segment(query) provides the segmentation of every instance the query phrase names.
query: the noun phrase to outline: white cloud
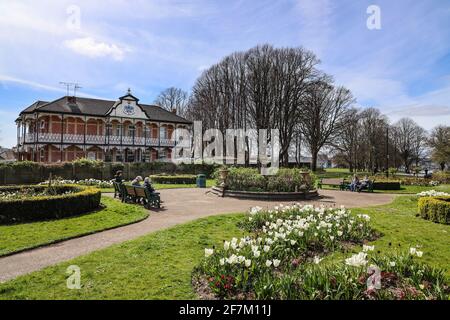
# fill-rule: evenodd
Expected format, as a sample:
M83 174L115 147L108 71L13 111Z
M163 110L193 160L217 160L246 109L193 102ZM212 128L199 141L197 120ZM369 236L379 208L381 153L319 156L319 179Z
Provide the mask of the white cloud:
M79 54L87 56L91 58L107 57L111 57L115 60L119 61L123 60L126 53L130 51L130 49L125 47L119 46L115 44L110 44L102 41L98 41L91 37L85 37L83 38L78 38L70 40L66 40L64 43L66 47L70 49Z
M32 81L9 76L0 74L0 81L1 83L6 82L4 83L10 82L19 84L31 87L36 89L40 89L52 91L57 91L61 92L65 91L60 88Z

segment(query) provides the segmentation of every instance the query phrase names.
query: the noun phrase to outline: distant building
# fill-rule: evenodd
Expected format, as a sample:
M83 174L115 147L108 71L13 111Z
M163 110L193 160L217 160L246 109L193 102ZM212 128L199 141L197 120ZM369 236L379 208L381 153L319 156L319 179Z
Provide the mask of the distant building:
M53 162L70 161L80 158L87 158L96 160L125 162L146 162L170 159L172 150L175 144L174 130L178 128L190 129L191 122L179 116L174 112L167 111L158 106L139 103L139 99L132 95L129 89L127 94L114 101L65 96L51 102L37 101L22 111L16 121L17 127L17 161L29 160L39 162Z
M292 165L296 164L300 166L304 166L311 167L312 160L312 156L300 156L300 158L298 162L295 157L291 156L289 158L289 164ZM327 155L325 154L320 154L318 155L317 164L317 168L330 168L332 164Z
M15 156L13 151L12 149L4 148L0 147L0 162L7 161L13 161L15 160Z

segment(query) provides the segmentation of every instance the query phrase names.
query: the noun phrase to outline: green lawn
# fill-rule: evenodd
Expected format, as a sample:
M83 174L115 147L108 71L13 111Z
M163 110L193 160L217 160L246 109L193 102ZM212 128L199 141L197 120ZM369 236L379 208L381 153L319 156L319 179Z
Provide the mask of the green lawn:
M84 235L115 227L132 223L148 217L148 211L141 206L125 204L107 197L103 197L102 202L103 208L95 212L75 217L39 222L17 224L15 225L4 225L0 226L0 256L14 252L39 246L52 243L77 236Z
M210 217L147 235L138 239L104 249L59 265L44 269L0 285L0 299L191 299L196 297L192 290L190 280L192 269L200 260L204 253L204 248L221 245L223 240L244 234L235 225L243 216L237 214L231 215ZM373 225L385 235L374 242L377 250L385 250L390 247L397 247L400 243L402 249L407 250L411 246L421 245L424 254L423 259L433 265L446 269L449 277L450 253L448 249L450 230L450 226L437 224L415 217L417 201L417 197L398 197L392 204L363 209L353 209L353 213L365 213L371 215ZM70 265L78 265L81 269L81 279L82 287L79 291L66 289L66 268Z
M439 191L446 192L450 193L450 184L445 184L447 185L440 185L435 187L423 186L410 186L412 185L401 186L401 190L374 190L375 193L383 193L404 194L416 194L423 191L434 190ZM333 190L337 190L340 188L327 185L323 185L323 189ZM346 192L350 192L348 191L343 191Z
M424 253L423 260L434 266L446 269L447 278L450 279L450 252L449 248L450 242L450 225L446 225L434 223L416 216L417 212L417 197L401 196L395 199L392 204L363 209L354 209L353 212L358 213L368 214L372 219L373 226L385 235L374 242L377 250L386 250L391 246L398 247L399 243L403 249L407 249L411 246L419 245Z
M195 295L190 287L192 269L198 262L204 254L204 248L222 244L222 240L244 234L235 226L243 215L228 215L226 216L216 216L177 226L167 230L156 232L132 241L110 247L56 266L50 267L4 284L0 284L0 299L194 299ZM82 290L69 290L66 286L66 268L70 265L78 265L81 269Z
M337 178L341 179L346 178L354 173L351 173L348 169L340 168L328 168L324 170L326 171L317 173L317 177L324 179L333 179ZM359 175L361 176L368 175L372 175L368 172L357 172L355 173Z
M196 184L155 184L153 185L156 190L167 189L186 188L197 188ZM215 180L213 179L207 179L206 184L207 187L211 187L215 185ZM114 188L105 188L101 189L102 193L112 193L114 192Z

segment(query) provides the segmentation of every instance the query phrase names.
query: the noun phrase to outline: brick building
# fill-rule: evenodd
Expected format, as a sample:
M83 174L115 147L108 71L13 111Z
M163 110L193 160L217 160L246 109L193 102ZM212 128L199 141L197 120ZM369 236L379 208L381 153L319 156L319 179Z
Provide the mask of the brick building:
M16 155L18 161L29 160L39 162L53 162L70 161L80 158L86 158L98 160L124 162L145 162L170 159L172 150L175 145L176 138L174 132L176 128L191 129L191 122L179 116L175 113L167 111L158 106L152 105L140 104L138 99L128 90L127 94L115 101L65 96L51 102L37 101L21 112L16 122L17 126L17 142Z

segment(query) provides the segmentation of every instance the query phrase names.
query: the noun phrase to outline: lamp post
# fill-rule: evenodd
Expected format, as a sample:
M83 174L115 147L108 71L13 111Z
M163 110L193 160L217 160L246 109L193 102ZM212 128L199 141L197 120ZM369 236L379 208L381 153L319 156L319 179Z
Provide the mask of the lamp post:
M389 134L389 128L387 125L386 130L386 177L389 178L389 170L388 172L389 166Z

